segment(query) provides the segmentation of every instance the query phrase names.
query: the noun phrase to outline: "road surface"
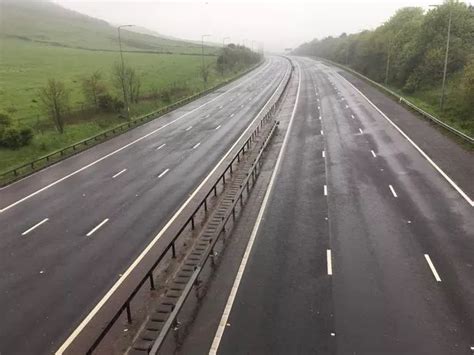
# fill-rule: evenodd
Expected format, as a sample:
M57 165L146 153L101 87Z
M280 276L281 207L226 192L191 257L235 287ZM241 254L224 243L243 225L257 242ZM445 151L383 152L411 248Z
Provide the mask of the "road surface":
M335 69L309 59L295 58L301 76L294 112L274 175L258 215L243 258L234 268L222 267L233 282L218 284L223 275L218 275L208 292L216 297L205 302L182 349L182 353L259 354L472 354L474 350L474 214L471 205L396 128ZM381 111L394 104L390 99L378 97ZM462 163L472 167L474 159L471 153Z
M41 354L54 352L133 261L238 138L272 94L289 68L288 60L272 56L259 68L233 83L153 121L0 190L0 258L1 262L0 287L0 311L2 318L0 333L0 354Z

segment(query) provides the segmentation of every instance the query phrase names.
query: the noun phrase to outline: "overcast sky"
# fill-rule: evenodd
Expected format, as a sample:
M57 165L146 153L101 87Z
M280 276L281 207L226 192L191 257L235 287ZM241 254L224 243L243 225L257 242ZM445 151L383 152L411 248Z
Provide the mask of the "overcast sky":
M319 38L330 35L337 35L343 32L351 33L366 29L371 29L383 23L399 8L407 6L420 6L427 9L429 4L439 3L443 0L369 0L365 1L323 0L304 1L296 0L269 0L261 1L242 0L238 1L232 0L205 1L193 0L183 1L131 0L126 1L108 0L53 0L63 6L91 16L103 19L114 24L135 24L168 35L185 39L200 40L202 34L212 34L211 41L221 43L223 37L231 36L231 41L241 43L245 38L249 47L252 40L264 43L265 50L281 51L285 48L291 48L316 37Z

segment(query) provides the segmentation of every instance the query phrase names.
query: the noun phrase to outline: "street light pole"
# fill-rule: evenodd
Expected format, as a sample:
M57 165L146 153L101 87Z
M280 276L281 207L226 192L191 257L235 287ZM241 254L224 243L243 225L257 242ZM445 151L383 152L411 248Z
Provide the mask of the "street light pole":
M205 35L201 35L201 57L202 71L203 79L205 82L204 77L204 69L205 71L204 64L204 38L211 36L208 34L203 34Z
M440 100L440 109L442 112L444 108L445 92L445 88L447 72L447 68L449 52L450 38L451 27L452 19L452 6L448 4L449 8L449 14L448 25L447 38L445 56L443 72L442 86L442 90ZM440 7L440 5L430 5L428 6L435 7Z
M131 27L134 25L122 25L117 27L118 33L118 37L120 53L121 63L121 79L125 106L127 118L131 117L130 116L130 112L128 100L127 89L127 85L125 76L126 74L124 65L123 50L122 52L121 34L120 29L124 27Z
M224 37L222 43L222 45L223 49L225 45L225 41L228 39L230 39L230 37Z
M448 23L448 28L447 39L445 57L443 74L442 87L442 92L440 102L440 110L443 111L444 107L445 90L445 86L447 71L448 56L449 52L450 36L451 29L452 15L452 10L450 6L449 18Z

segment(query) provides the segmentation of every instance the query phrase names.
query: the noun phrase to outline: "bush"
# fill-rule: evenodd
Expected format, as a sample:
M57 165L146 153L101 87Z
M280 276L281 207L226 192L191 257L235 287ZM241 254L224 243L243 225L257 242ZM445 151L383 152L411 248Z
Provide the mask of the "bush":
M12 149L17 149L30 143L33 137L33 133L31 129L27 127L19 129L13 127L9 127L4 130L2 135L0 138L0 145Z
M122 101L115 97L113 97L109 94L105 94L98 97L98 106L101 111L106 112L119 112L124 108L124 104Z
M12 120L11 116L5 113L1 113L0 111L0 132L6 128L12 125Z

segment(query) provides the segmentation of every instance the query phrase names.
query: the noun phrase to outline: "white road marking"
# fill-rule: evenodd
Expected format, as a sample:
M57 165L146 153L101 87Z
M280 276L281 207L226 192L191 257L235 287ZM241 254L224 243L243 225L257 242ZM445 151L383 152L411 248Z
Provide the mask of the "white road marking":
M192 149L195 149L199 147L201 143L200 141L199 143L195 144Z
M321 135L324 135L324 133L322 129L321 131Z
M389 187L394 197L397 198L398 197L397 194L394 189L392 185L389 185Z
M372 106L407 140L435 169L439 173L468 203L472 207L474 207L474 202L454 181L433 161L413 140L402 130L369 99L358 89L351 83L346 79L340 75L336 74L345 81L368 102Z
M441 279L436 269L433 264L429 255L428 254L424 254L426 260L437 282L441 282Z
M27 230L22 233L21 235L24 236L26 235L35 229L49 220L50 219L46 218L44 219Z
M187 127L185 131L188 131L192 129L192 126L188 126L190 127Z
M283 82L282 80L279 85L270 98L249 124L245 130L237 139L221 159L191 194L160 231L144 249L139 255L131 264L122 275L93 308L81 322L72 332L55 353L55 355L60 355L64 353L70 345L77 337L91 320L99 311L110 298L111 296L127 278L136 267L156 244L158 241L194 198L196 195L208 181L225 159L227 159L230 154L237 145L243 136L249 131L251 127L276 94L279 89L282 86ZM244 82L250 81L250 77L249 79Z
M210 114L208 114L204 117L206 118L210 117Z
M325 152L323 149L322 153L322 157L325 158Z
M372 154L375 159L376 157L376 153L372 150L371 149L371 154Z
M359 131L362 135L363 133L363 132L361 128L359 128Z
M258 231L275 182L287 144L289 135L293 124L294 118L298 104L301 86L301 72L299 69L299 78L298 87L295 104L284 140L280 151L269 183L253 229L246 248L242 261L240 265L230 293L216 333L209 351L209 355L215 355L219 347L221 339L226 328L231 310L243 275Z
M88 237L92 235L94 233L106 223L110 220L107 218L105 219L99 224L95 227L89 232L85 235Z
M324 196L327 196L328 192L327 189L327 185L324 185Z
M159 150L162 149L165 145L166 147L166 143L162 144L160 146L155 149L157 150Z
M231 118L234 117L235 113L232 113L230 116Z
M355 119L355 117L352 113L351 115L351 118L354 119Z
M344 107L347 109L350 107L347 105Z
M244 104L241 104L240 107L244 107Z
M320 110L320 106L318 106L318 110Z
M221 126L221 125L219 125L214 129L217 130L222 127Z
M170 169L168 167L167 169L162 172L162 173L158 175L158 178L161 178L162 177L169 172Z
M218 99L250 81L258 75L271 64L267 64L263 69L250 77L246 80L204 103L201 105L187 112L173 120L154 130L115 150L88 164L59 179L32 193L14 202L0 210L1 213L17 205L46 190L71 177L85 170L131 146L162 130L172 124L176 122L213 102ZM35 174L28 176L31 177L37 174Z
M319 116L319 120L322 120L322 118L323 117Z
M328 275L332 275L333 274L332 267L332 263L331 250L329 249L328 248L326 252L327 256L327 271Z
M124 169L112 176L113 180L114 179L119 176L126 171L128 170L126 169Z
M221 109L223 108L223 107L222 105L217 108Z

